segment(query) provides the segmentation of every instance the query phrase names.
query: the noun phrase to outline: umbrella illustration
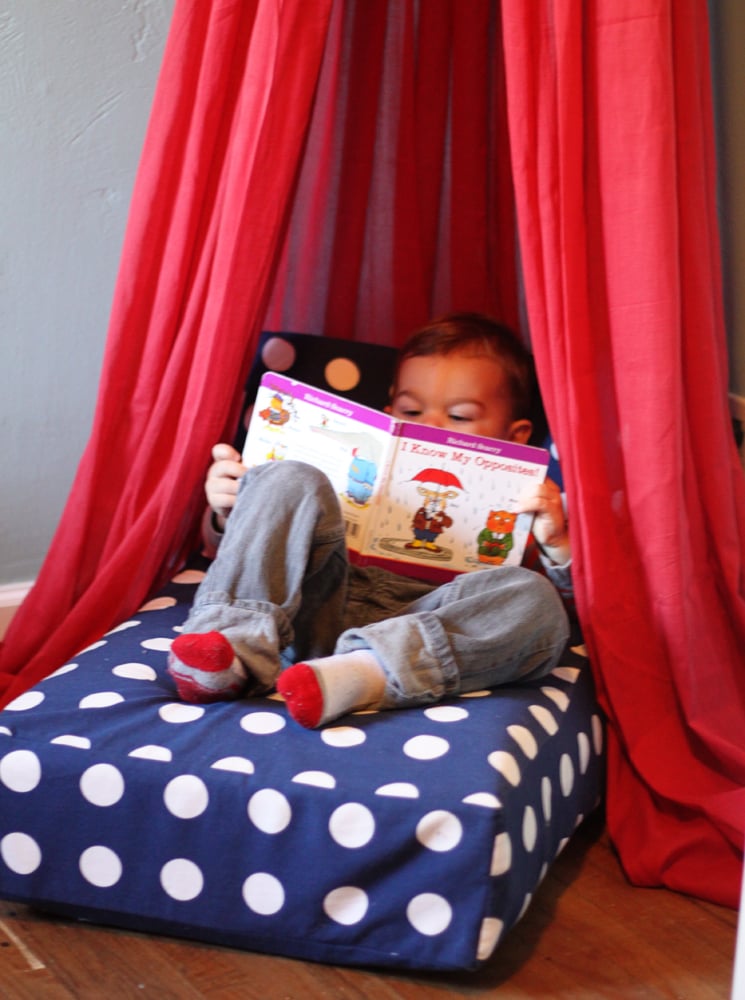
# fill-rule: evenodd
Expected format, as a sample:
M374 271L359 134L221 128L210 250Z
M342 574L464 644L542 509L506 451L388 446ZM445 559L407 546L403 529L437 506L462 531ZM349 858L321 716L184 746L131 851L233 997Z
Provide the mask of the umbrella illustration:
M420 471L412 477L412 481L416 481L428 483L433 483L438 486L447 487L451 486L461 490L464 489L457 476L447 470L438 469L433 467L429 467Z
M411 478L411 482L425 483L436 488L434 492L430 489L428 493L431 500L435 502L442 500L452 500L458 496L458 491L465 488L458 477L446 469L436 469L430 467L419 472ZM419 487L420 492L426 487Z

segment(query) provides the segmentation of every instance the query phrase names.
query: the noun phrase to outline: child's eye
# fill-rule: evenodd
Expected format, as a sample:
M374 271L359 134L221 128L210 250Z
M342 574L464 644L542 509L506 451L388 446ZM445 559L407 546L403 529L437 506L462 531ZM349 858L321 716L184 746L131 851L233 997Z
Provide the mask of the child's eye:
M470 414L456 413L450 413L448 416L451 421L457 423L470 422L474 419Z

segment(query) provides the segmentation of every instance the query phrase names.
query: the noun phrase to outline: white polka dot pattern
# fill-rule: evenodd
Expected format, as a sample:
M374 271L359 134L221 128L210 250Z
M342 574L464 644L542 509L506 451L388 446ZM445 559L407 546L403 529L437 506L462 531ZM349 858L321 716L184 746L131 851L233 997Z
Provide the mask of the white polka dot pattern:
M332 813L329 823L329 832L332 838L338 845L350 849L357 849L366 845L372 838L375 832L375 820L373 814L366 806L352 802L340 806Z
M437 810L425 815L418 823L416 829L416 835L419 842L425 847L432 851L443 852L454 850L462 840L463 830L461 822L454 814L444 810Z
M10 871L20 875L29 875L37 870L41 862L41 851L36 841L30 836L21 832L9 832L0 841L0 856Z
M331 891L324 899L323 908L328 917L337 923L347 926L358 924L365 916L369 907L369 900L367 894L362 890L353 886L343 886Z
M109 888L115 885L121 878L123 871L123 865L117 854L108 847L101 845L95 845L84 850L79 859L79 869L84 879L93 886L100 888Z
M447 929L452 919L452 908L446 899L436 893L423 893L413 898L407 907L406 914L412 926L423 935L430 936L439 936Z
M252 875L246 879L243 885L243 896L246 906L256 914L265 916L274 915L281 910L285 902L285 893L281 882L274 876L263 871Z
M244 716L241 720L240 725L246 732L261 735L276 733L285 726L285 719L276 713L262 712L253 712Z
M289 719L278 696L209 706L180 703L164 670L166 654L201 572L189 570L158 598L0 713L0 893L16 899L55 898L90 915L101 911L138 929L191 928L189 933L252 948L328 961L433 968L469 968L487 960L530 901L552 861L599 797L604 735L586 671L568 662L541 681L496 693L480 691L417 711L357 714L319 731L303 731Z
M119 802L125 792L125 782L122 774L115 766L107 764L98 764L92 766L84 771L80 780L80 790L84 798L92 804L102 807L111 806Z
M254 794L248 802L248 815L256 828L266 834L277 834L286 829L292 819L292 812L289 802L283 794L273 789L262 789Z
M41 704L44 700L44 692L32 690L21 695L9 703L4 710L7 712L23 712L31 710Z
M206 810L209 800L209 792L204 782L199 777L187 774L178 776L170 780L164 791L163 800L166 808L172 816L182 819L192 819L202 814Z
M179 901L190 901L196 898L202 891L204 884L204 877L197 865L187 859L177 858L166 863L163 867L160 874L160 882L163 889L172 899Z
M329 747L346 748L361 745L365 740L365 736L364 731L350 726L325 728L320 732L320 737Z
M10 790L22 793L31 791L38 786L41 776L41 764L36 754L27 750L19 750L8 753L0 762L0 781Z

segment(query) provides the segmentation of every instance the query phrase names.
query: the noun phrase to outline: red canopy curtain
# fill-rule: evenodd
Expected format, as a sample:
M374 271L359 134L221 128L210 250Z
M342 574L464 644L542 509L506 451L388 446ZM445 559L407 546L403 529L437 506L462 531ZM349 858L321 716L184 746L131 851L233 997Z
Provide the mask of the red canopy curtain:
M232 418L246 362L264 316L304 144L328 29L331 0L286 3L263 0L180 0L175 11L135 188L114 302L93 429L66 508L35 587L15 616L0 655L0 702L7 702L134 611L158 579L178 565L190 530L204 502L201 486L212 443L223 438Z
M745 488L729 424L716 217L706 0L593 0L512 0L504 5L504 38L513 165L530 325L552 430L559 443L569 493L578 603L604 706L609 716L608 828L633 882L670 887L734 906L738 899L745 816Z
M212 443L231 435L245 367L261 325L392 343L437 311L456 307L485 310L516 323L515 233L506 114L497 0L470 0L467 19L456 0L434 4L350 2L346 0L177 0L134 195L115 297L94 428L62 520L37 584L13 622L0 657L0 702L10 700L134 611L158 581L180 564L203 503L202 484Z

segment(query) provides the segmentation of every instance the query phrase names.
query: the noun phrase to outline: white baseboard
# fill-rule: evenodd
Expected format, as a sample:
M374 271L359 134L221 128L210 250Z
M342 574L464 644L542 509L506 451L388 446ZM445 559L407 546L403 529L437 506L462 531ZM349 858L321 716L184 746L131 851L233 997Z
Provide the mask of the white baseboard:
M0 608L16 608L22 603L33 585L34 581L26 581L22 582L5 584L0 585Z
M2 639L9 624L15 612L27 595L33 585L33 581L0 585L0 639Z
M737 931L735 960L733 978L732 1000L745 1000L745 879L741 888L741 898Z
M729 396L730 410L732 417L741 420L745 425L745 397L743 397L734 393L730 393Z

